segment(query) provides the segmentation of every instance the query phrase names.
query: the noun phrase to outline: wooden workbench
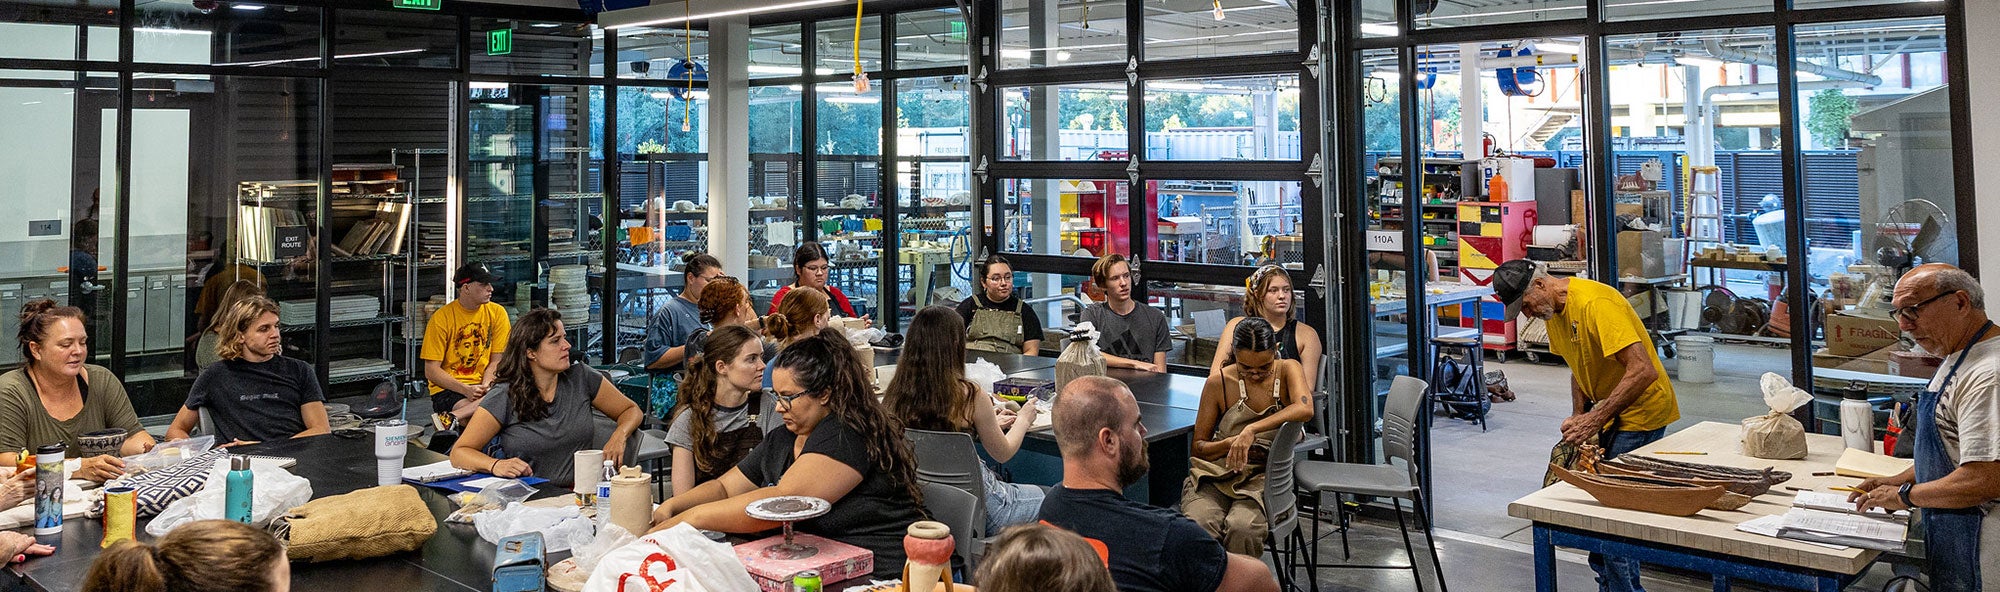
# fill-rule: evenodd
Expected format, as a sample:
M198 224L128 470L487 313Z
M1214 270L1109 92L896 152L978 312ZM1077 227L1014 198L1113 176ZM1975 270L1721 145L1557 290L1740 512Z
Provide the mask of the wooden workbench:
M1875 560L1881 552L1856 548L1836 549L1735 530L1740 522L1786 512L1795 494L1787 486L1827 491L1830 486L1857 484L1859 479L1835 476L1815 477L1811 473L1831 471L1844 446L1838 436L1807 434L1809 455L1805 459L1788 461L1756 459L1740 454L1740 425L1706 421L1670 435L1631 454L1681 461L1749 468L1775 467L1794 476L1736 511L1704 510L1694 516L1680 517L1603 506L1581 489L1561 482L1510 503L1508 514L1535 522L1538 590L1555 590L1552 547L1565 546L1710 572L1722 583L1735 578L1806 590L1839 590ZM1701 451L1707 455L1651 455L1652 451ZM1541 567L1546 555L1548 570Z

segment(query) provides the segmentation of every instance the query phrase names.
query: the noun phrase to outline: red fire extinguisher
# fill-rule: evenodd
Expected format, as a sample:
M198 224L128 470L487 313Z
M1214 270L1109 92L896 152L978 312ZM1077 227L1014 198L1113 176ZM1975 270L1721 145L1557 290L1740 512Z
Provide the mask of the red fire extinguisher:
M1482 133L1482 142L1483 146L1482 157L1489 157L1493 155L1495 146L1495 138L1490 134Z

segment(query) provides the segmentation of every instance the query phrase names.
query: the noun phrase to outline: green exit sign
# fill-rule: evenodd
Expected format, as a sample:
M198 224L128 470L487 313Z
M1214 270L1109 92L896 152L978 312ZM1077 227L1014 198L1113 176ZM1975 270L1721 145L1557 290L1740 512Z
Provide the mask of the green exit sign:
M948 39L952 41L963 42L966 38L967 31L965 22L961 20L949 21L949 28Z
M513 51L514 41L512 29L499 29L488 32L488 40L487 55L502 55L509 54Z
M392 7L401 9L420 10L441 10L442 4L442 0L392 0Z

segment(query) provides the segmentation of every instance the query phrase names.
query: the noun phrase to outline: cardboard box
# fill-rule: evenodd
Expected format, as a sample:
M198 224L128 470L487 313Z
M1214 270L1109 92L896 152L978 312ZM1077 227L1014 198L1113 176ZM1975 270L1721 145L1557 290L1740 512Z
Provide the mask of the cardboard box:
M1814 367L1883 374L1888 374L1892 348L1884 348L1858 356L1846 356L1829 353L1826 349L1817 350L1812 357Z
M1828 315L1826 322L1826 350L1831 354L1843 356L1862 356L1896 344L1900 338L1901 332L1895 321L1888 319L1876 319L1835 313Z
M1666 275L1666 264L1662 233L1655 231L1624 231L1618 233L1617 260L1620 277L1629 277L1652 278Z
M763 592L791 592L793 575L808 570L818 571L823 583L835 583L871 574L873 569L872 551L809 534L798 533L795 537L796 542L816 547L820 552L812 557L793 560L781 560L764 557L764 550L772 546L782 544L784 540L782 534L735 546L734 551Z
M1890 354L1888 373L1906 377L1929 379L1933 377L1941 367L1944 358L1911 351L1895 351Z

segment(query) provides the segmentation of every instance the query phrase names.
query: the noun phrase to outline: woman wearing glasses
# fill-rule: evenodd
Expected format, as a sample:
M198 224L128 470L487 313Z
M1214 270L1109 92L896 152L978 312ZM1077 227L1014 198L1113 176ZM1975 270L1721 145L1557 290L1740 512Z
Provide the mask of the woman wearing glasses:
M653 513L653 531L686 523L702 529L733 533L753 533L779 528L781 524L750 518L745 511L752 502L773 497L799 495L825 499L833 504L826 515L796 523L796 529L864 548L874 553L874 579L898 578L905 556L901 540L909 524L922 518L922 500L913 454L899 424L875 401L872 382L850 344L836 331L825 330L782 351L775 363L775 402L786 429L771 431L750 455L716 480L698 486L659 505Z
M908 338L894 376L884 393L883 404L892 416L902 419L909 428L937 431L970 433L995 462L1005 463L1015 455L1035 420L1036 405L1024 403L1010 428L1003 430L994 410L993 398L965 377L965 327L953 311L940 305L919 310L907 331ZM1007 483L982 462L981 473L986 499L986 532L996 532L1006 526L1034 521L1045 495L1038 486Z
M768 313L777 314L785 298L793 289L805 287L815 288L828 296L835 311L842 316L865 319L869 317L859 315L844 293L828 284L831 262L823 246L816 242L807 241L801 244L795 249L793 260L795 283L781 288L774 296Z
M1222 542L1229 551L1249 555L1261 553L1268 527L1264 505L1265 461L1271 438L1284 422L1307 422L1314 416L1299 362L1277 358L1278 335L1267 320L1253 315L1237 323L1232 336L1233 359L1206 380L1194 429L1189 476L1184 485L1181 511Z
M1037 355L1043 336L1042 322L1032 307L1027 306L1014 294L1013 273L1010 263L998 254L988 257L979 267L981 290L959 304L957 311L967 329L965 348L974 350L1031 355Z

